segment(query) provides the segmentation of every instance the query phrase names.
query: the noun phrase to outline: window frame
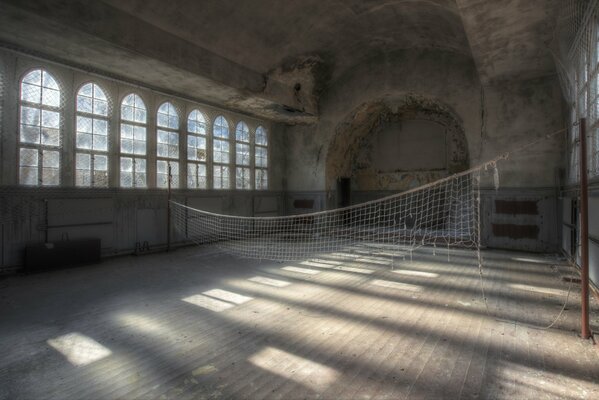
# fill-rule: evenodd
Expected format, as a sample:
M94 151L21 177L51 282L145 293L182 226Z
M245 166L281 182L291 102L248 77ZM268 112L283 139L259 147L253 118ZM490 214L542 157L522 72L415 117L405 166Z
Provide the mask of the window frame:
M18 81L18 102L17 153L17 181L20 186L37 187L58 187L62 185L64 126L64 86L58 77L58 74L45 66L38 66L26 69L21 75ZM58 114L58 127L45 126L45 128L56 130L58 144L42 144L44 111ZM39 128L39 139L37 143L23 141L23 125ZM38 110L39 125L32 125L23 123L24 108ZM38 87L40 100L38 103L23 98L25 85ZM44 89L58 91L58 105L52 105L44 104ZM32 169L36 168L36 184L23 182L23 167ZM24 151L36 152L35 165L27 165L22 163ZM53 153L57 158L57 167L44 167L45 153ZM44 184L44 170L55 170L57 183ZM40 81L39 86L25 81L25 79L36 71L40 72ZM56 85L57 89L44 86L44 74L49 75Z
M231 144L231 135L230 122L224 115L220 114L214 118L212 125L212 153L213 185L213 189L220 190L232 190L231 179L231 161L232 157ZM225 162L221 161L219 156L219 161L217 161L217 153L220 154L225 153L222 151L216 152L216 142L221 142L227 145L227 154L228 160ZM216 133L217 126L222 129L222 126L226 126L227 130L227 137L217 136ZM216 122L222 118L226 125L220 125ZM217 171L220 171L219 175L218 184L217 183ZM222 184L226 182L226 187ZM226 175L226 179L222 178Z
M126 95L122 96L119 103L119 112L118 116L119 132L119 145L118 149L119 159L118 164L119 180L119 187L125 189L149 189L148 180L148 141L149 117L147 103L142 95L135 91L128 91ZM123 125L128 125L133 128L138 127L144 128L145 134L144 146L145 144L144 154L135 154L135 133L133 130L132 139L133 150L131 153L123 152ZM132 95L137 96L144 106L145 116L145 123L123 119L123 108L125 99ZM131 180L131 186L123 186L123 161L129 159L132 161ZM140 186L136 184L137 181L136 176L142 172L138 172L138 162L140 165L143 161L144 166L143 170L144 180L144 185ZM134 114L138 107L134 104L133 109Z
M187 165L187 189L204 190L209 188L208 176L209 172L208 167L211 143L209 142L210 128L209 120L207 116L203 111L196 107L187 114L186 135L185 158ZM190 147L190 138L194 138L194 140L203 139L204 143L204 161L197 159L193 159L190 156L190 149L195 149L196 157L197 158L197 152L200 147ZM203 124L204 134L190 130L190 121L192 121L191 115L195 113L201 117L203 121L200 122L197 118L193 121L197 124ZM203 180L203 185L200 185L200 167L203 167L204 171ZM195 185L191 184L195 181Z
M75 122L74 126L73 145L75 157L74 158L74 172L75 186L78 188L106 188L110 187L110 169L111 159L110 155L112 114L113 110L112 103L106 89L100 84L95 81L89 80L80 84L75 92L74 101ZM78 147L78 138L79 132L78 125L80 116L91 120L92 126L91 138L92 142L92 147L88 149ZM93 144L95 133L93 132L95 120L103 120L106 124L106 150L97 150L93 148ZM90 180L89 185L78 185L78 174L79 168L77 168L78 163L77 159L79 155L90 155L90 169L89 167ZM92 105L92 112L79 111L79 99L80 93L86 85L92 85L92 97L84 96L91 99ZM96 185L95 173L96 157L97 156L106 158L106 170L102 170L105 174L105 185ZM106 100L98 100L106 102L106 115L99 114L93 112L94 102L96 100L95 91L97 87L103 94Z
M155 129L156 133L155 137L156 141L156 187L159 189L169 189L169 179L171 189L177 189L180 187L181 167L181 114L180 108L175 105L170 99L168 99L160 103L156 110L156 120ZM176 156L170 156L171 147L175 145L171 144L171 138L173 134L176 137ZM159 124L160 114L166 115L167 121L167 126ZM167 142L159 142L160 132L167 134ZM161 144L166 146L167 156L159 154ZM159 165L166 162L166 171L160 172ZM176 122L176 127L171 127L170 122L171 118L175 118ZM160 110L167 105L166 114ZM164 183L161 182L161 179L165 179ZM171 115L171 110L175 114Z

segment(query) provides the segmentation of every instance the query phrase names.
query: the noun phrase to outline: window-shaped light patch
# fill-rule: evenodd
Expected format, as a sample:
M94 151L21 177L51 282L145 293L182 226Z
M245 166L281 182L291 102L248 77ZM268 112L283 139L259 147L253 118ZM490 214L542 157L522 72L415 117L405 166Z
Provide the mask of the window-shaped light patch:
M284 287L290 285L290 283L285 281L270 278L266 277L256 276L251 278L247 280L257 283L275 287Z
M353 267L346 266L340 265L342 266L337 266L333 269L338 270L339 270L347 272L352 272L362 274L371 274L375 272L374 270L366 269L365 268Z
M403 270L399 269L401 270L393 270L394 273L402 275L419 277L430 278L435 278L439 276L439 274L435 273L421 271L407 270Z
M303 268L291 266L286 266L281 269L288 271L293 272L310 275L315 275L320 273L320 271L316 270Z
M252 297L244 296L237 293L232 292L220 289L213 289L202 293L205 295L225 301L236 304L242 304L253 299Z
M337 380L340 376L339 372L334 369L313 361L287 352L273 347L268 347L248 358L250 363L269 372L287 379L291 380L308 387L316 391L321 392L327 388Z
M56 80L48 71L41 69L35 69L26 74L21 81L20 89L19 134L20 147L19 152L19 183L25 185L57 186L60 182L60 157L58 149L61 144L61 90Z
M562 297L567 295L567 291L546 287L537 286L520 284L509 284L508 286L512 288L523 291L533 292L546 295L557 296L562 296Z
M181 299L188 303L210 310L216 312L220 312L226 310L235 306L234 304L215 299L210 297L198 294Z
M423 290L422 286L410 284L399 282L383 280L378 280L378 279L370 282L372 285L382 287L394 289L404 291L419 292Z
M232 292L220 289L211 289L200 294L187 297L182 299L184 301L215 312L220 312L254 299L251 297L245 296Z
M72 364L76 366L84 366L99 360L108 356L112 353L110 350L94 340L87 336L74 332L56 338L50 339L47 342L50 346L59 352Z

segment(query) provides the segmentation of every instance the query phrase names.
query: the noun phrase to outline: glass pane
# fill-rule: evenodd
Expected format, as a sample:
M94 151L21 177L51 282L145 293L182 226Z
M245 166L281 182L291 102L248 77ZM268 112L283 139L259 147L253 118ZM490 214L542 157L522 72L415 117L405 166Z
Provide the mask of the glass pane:
M83 154L79 153L77 154L76 155L76 169L86 170L90 170L91 168L91 156L88 154Z
M249 129L246 123L242 121L237 124L236 131L236 140L239 141L245 142L249 142Z
M30 72L23 78L23 82L25 82L39 86L41 86L41 79L42 71L41 69L37 69Z
M60 92L57 90L42 88L42 104L53 107L59 107L60 103Z
M34 149L21 148L20 151L20 166L28 166L37 167L38 165L38 151Z
M93 129L92 119L87 117L77 116L76 121L77 127L77 131L79 132L92 133Z
M52 128L59 128L60 120L60 114L57 112L52 111L42 110L42 126Z
M60 139L59 130L57 129L46 128L42 128L41 133L42 144L44 145L53 146L59 146L60 144Z
M267 137L266 130L261 126L259 126L256 130L256 135L255 142L257 145L261 145L265 146L268 144L267 141Z
M76 138L76 147L80 149L91 149L92 147L92 136L91 134L81 133L77 133Z
M21 125L21 132L20 139L22 143L26 143L39 144L41 139L41 129L37 126Z
M21 87L21 100L33 103L39 104L41 101L41 87L36 85L32 85L27 83L23 83Z
M41 110L37 108L25 107L24 105L21 109L21 123L23 124L41 126L41 118L40 120Z
M92 98L83 96L82 97L81 95L77 97L77 111L79 112L92 113L93 111L93 102Z

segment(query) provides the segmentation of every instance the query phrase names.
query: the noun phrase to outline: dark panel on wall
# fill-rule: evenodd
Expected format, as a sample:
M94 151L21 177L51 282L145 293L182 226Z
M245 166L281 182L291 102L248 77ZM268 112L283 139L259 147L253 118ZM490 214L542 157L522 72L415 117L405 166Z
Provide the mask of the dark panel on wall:
M299 209L313 209L314 207L314 199L296 199L298 200L294 200L293 205L294 208Z
M501 214L509 214L513 215L517 214L534 215L538 215L537 201L521 200L495 200L495 205L496 213Z
M506 224L492 224L493 234L498 237L507 237L511 239L537 239L539 232L539 226L535 225L528 225Z

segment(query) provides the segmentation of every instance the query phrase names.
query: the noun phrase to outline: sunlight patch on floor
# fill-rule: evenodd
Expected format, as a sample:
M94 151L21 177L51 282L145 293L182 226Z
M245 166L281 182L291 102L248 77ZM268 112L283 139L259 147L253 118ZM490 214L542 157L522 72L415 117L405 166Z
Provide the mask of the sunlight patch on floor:
M340 376L339 372L334 369L318 363L298 356L273 347L266 347L266 348L248 358L249 362L254 365L284 378L289 379L318 391L324 390L333 383Z
M121 313L116 316L117 321L127 327L131 327L138 331L150 333L161 333L165 331L165 327L158 322L146 316L134 313Z
M222 301L206 296L198 294L181 299L188 303L216 312L220 312L231 308L236 305L226 302Z
M410 270L393 270L392 272L397 274L411 276L424 277L431 278L435 278L439 276L439 275L440 274L427 272Z
M335 264L331 264L313 261L303 261L298 264L320 268L328 268L326 269L334 268L335 266Z
M371 274L375 272L374 270L367 269L363 268L344 266L338 266L333 269L349 272L353 272L363 274Z
M392 281L382 280L375 279L370 282L371 284L376 286L389 288L414 292L418 292L423 290L422 286Z
M537 286L518 284L509 284L508 286L514 289L526 291L534 292L542 294L557 296L566 296L567 292L563 290Z
M254 276L256 277L249 278L248 280L253 282L262 284L275 287L284 287L290 285L290 282L264 277L258 276Z
M249 301L253 299L252 297L241 295L237 293L232 292L220 289L213 289L203 292L202 294L207 296L221 300L239 305Z
M47 340L47 343L53 348L59 352L74 366L84 366L106 357L112 354L110 350L89 337L76 332L75 332Z
M284 266L286 267L282 267L282 269L287 271L294 272L311 275L315 275L320 273L320 271L309 269L302 268L291 266Z

